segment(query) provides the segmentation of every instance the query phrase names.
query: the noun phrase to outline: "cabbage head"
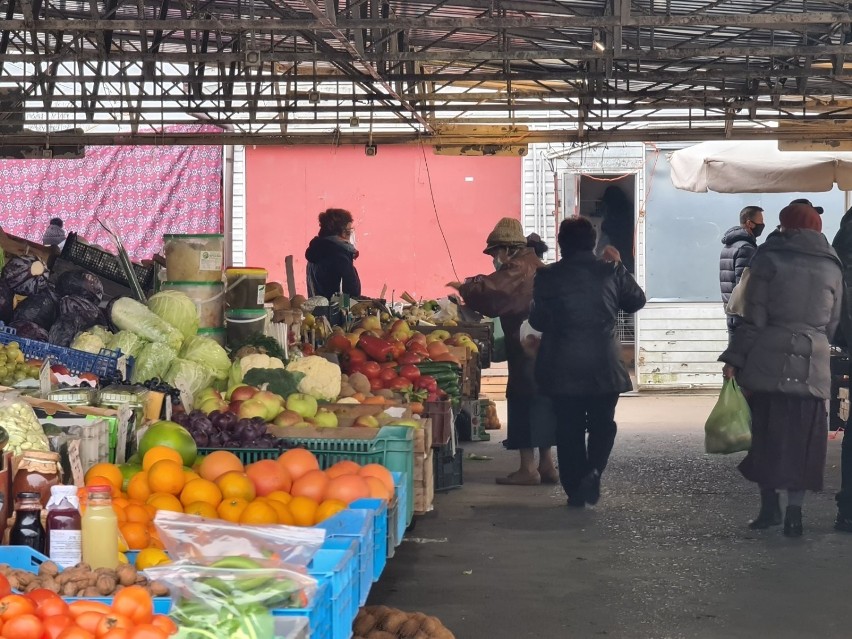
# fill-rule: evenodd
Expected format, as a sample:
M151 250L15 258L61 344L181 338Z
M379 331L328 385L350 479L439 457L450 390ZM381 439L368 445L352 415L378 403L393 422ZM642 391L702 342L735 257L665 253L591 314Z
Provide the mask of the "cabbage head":
M93 325L88 331L98 337L106 344L108 343L113 336L113 333L112 333L104 327L99 325Z
M102 338L92 332L82 332L77 334L71 343L70 348L94 354L99 354L102 349L107 348Z
M195 335L199 326L199 319L198 310L195 304L188 296L181 292L173 290L164 290L151 297L148 302L148 308L157 316L180 331L185 338Z
M176 328L158 316L141 303L128 297L124 297L114 300L111 311L111 321L120 330L129 330L147 341L166 344L173 350L178 350L183 343L184 335Z
M115 351L120 350L124 356L137 358L146 342L135 334L127 330L123 330L115 334L107 343L109 349Z
M145 345L142 349L135 363L131 381L134 383L140 383L155 378L163 379L168 371L171 364L177 357L177 352L164 343L154 342Z
M213 375L209 372L205 366L188 360L178 358L173 361L163 379L173 387L177 387L179 382L183 383L193 397L202 390L210 386L213 380Z
M228 378L231 365L231 361L225 349L212 339L202 336L194 335L187 338L179 354L180 358L202 365L215 379L223 380Z

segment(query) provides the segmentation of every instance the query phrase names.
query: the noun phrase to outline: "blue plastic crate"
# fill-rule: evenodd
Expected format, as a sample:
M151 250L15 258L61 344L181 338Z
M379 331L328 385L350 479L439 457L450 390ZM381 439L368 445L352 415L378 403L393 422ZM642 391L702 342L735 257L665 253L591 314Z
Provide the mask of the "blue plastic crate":
M338 537L340 538L326 538L323 545L323 549L340 550L350 551L353 553L351 561L348 566L348 576L349 580L348 589L348 596L344 595L348 602L348 626L352 626L351 625L358 613L360 607L359 602L360 572L360 558L358 554L359 547L355 539Z
M387 560L388 536L388 507L385 501L378 499L363 499L353 502L349 507L353 509L364 509L373 513L373 581L376 583L384 570Z
M273 609L273 616L290 617L308 617L311 639L333 639L332 630L333 625L332 614L332 601L330 595L331 582L327 577L316 577L318 582L316 593L306 608Z
M327 540L327 544L315 554L308 568L308 573L316 578L327 577L331 582L332 639L350 639L352 632L352 626L357 610L354 603L355 598L356 580L358 576L356 546L352 540L338 539Z
M359 569L359 582L357 602L359 606L364 605L373 582L373 530L374 518L372 512L368 510L347 509L317 525L317 527L325 529L329 538L350 538L357 541L358 545Z
M412 502L408 497L408 491L410 488L410 483L404 475L404 473L398 473L393 473L396 491L396 497L398 505L398 511L399 515L396 522L395 546L401 545L406 529L410 524L413 517L413 507ZM408 509L411 504L411 510Z

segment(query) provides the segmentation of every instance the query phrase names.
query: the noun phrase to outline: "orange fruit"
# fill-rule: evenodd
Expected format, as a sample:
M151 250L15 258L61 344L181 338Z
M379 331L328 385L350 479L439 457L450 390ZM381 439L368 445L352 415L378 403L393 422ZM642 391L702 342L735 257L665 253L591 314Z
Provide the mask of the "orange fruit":
M148 484L148 473L144 471L135 475L128 484L127 491L128 497L133 500L144 502L149 498L152 492Z
M185 507L184 512L189 515L193 515L210 519L218 519L219 516L216 507L206 502L199 501L190 504Z
M290 492L293 497L301 496L307 497L316 502L322 502L325 498L325 492L328 486L330 480L324 472L320 470L310 470L294 482Z
M342 511L347 509L347 504L341 501L335 500L327 500L322 502L317 509L315 516L315 524L320 523Z
M287 506L282 502L271 499L266 500L267 505L275 511L278 517L277 524L288 525L294 525L295 521L292 514Z
M128 521L126 513L124 508L113 503L113 509L116 515L117 521L119 525L127 522Z
M180 454L175 450L166 446L155 446L148 450L145 454L142 461L142 466L144 471L150 470L153 465L159 461L165 460L169 460L183 466L183 460Z
M370 497L370 488L364 478L357 475L341 475L331 480L328 485L325 492L325 499L331 499L341 501L347 504L351 504L352 502Z
M295 496L287 506L293 517L296 526L313 526L316 521L316 516L319 506L317 502L307 497L299 496Z
M278 514L276 510L263 501L253 501L241 512L239 523L251 525L265 525L278 524Z
M369 464L364 466L360 469L359 474L362 477L375 477L381 480L385 485L392 496L395 490L394 480L390 471L385 467L379 464Z
M257 495L264 496L276 491L289 491L291 487L292 483L289 473L284 466L273 460L263 460L253 463L246 467L245 472L256 488Z
M179 495L185 484L185 478L182 466L177 462L170 460L161 460L154 463L148 471L148 483L152 491L156 493L159 492L175 495Z
M296 448L287 451L278 458L277 462L285 467L294 482L311 470L319 470L319 464L314 454L304 449Z
M128 547L132 550L140 550L148 547L151 539L147 525L141 523L129 522L119 527L120 531L126 542Z
M136 504L130 504L125 510L127 522L148 524L151 520L150 514L144 505Z
M359 464L350 460L344 460L339 462L338 462L326 470L326 474L328 475L329 479L333 479L339 476L350 474L358 474L361 468Z
M89 479L96 477L101 477L106 479L113 486L120 490L124 480L121 470L116 465L108 463L98 463L91 467L86 473L84 478L87 486L90 486Z
M198 472L201 477L210 481L214 481L227 472L236 471L242 473L244 470L244 466L238 457L234 454L228 451L221 451L216 451L205 457L198 469Z
M181 503L185 506L197 502L205 502L209 504L214 508L219 505L223 498L222 492L216 484L211 481L199 478L189 482L184 487L180 495Z
M114 507L125 508L130 503L128 499L124 497L118 497L111 500Z
M370 491L370 498L383 500L389 502L393 497L393 493L387 489L386 485L379 479L375 477L371 476L364 478Z
M256 495L256 490L252 482L245 473L236 471L229 471L218 478L215 483L221 491L224 499L233 498L240 498L248 502L253 500Z
M184 473L185 483L188 483L193 480L201 478L199 474L192 470L184 467Z
M288 493L283 491L274 491L266 496L267 500L276 501L286 505L292 500L292 496Z
M227 498L221 502L217 508L217 513L220 518L233 523L239 523L241 515L248 505L248 501L241 498Z
M153 507L156 511L163 510L181 513L183 512L183 507L178 498L173 495L166 493L153 493L146 503L147 506Z
M146 502L145 507L149 514L151 520L155 519L158 508L151 504ZM166 502L169 503L174 503L172 502Z
M96 486L105 486L110 488L112 497L116 497L120 495L119 489L108 478L101 476L91 476L86 482L86 487L88 488Z

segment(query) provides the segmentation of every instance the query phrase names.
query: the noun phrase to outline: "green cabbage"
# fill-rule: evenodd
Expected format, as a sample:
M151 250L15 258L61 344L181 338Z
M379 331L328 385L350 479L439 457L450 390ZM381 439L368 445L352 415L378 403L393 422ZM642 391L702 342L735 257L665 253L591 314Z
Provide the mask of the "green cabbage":
M210 386L213 380L213 375L208 371L206 367L198 363L183 359L175 359L169 368L163 379L173 387L177 387L178 383L182 382L192 397L202 390Z
M110 316L114 325L121 330L129 330L147 341L166 344L175 351L179 350L184 338L180 331L159 317L139 302L130 298L122 297L114 301Z
M171 364L177 357L177 352L166 344L154 342L146 344L141 350L140 354L136 360L131 381L134 383L140 383L155 378L163 379L168 371Z
M108 348L115 351L120 350L125 356L137 358L146 342L138 336L130 331L122 330L115 334L108 342Z
M148 308L160 318L179 330L186 339L195 335L199 326L199 319L198 310L194 302L186 294L173 290L166 290L153 295L148 302Z
M194 335L186 339L179 355L183 359L197 363L205 367L215 379L227 379L231 365L231 361L225 349L212 339L202 336Z
M113 335L111 332L102 326L98 325L90 327L89 332L90 332L101 339L105 344L109 342Z
M93 332L82 332L77 334L71 343L70 348L94 354L99 354L102 349L106 348L106 345L101 337Z

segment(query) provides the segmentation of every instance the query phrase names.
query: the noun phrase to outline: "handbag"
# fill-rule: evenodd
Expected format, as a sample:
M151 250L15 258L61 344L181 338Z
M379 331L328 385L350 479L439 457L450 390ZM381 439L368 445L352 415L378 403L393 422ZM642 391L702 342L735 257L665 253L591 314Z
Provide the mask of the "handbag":
M728 301L725 307L726 314L730 315L743 316L745 311L745 299L747 291L747 287L750 276L750 268L746 267L743 271L740 280L734 288Z

